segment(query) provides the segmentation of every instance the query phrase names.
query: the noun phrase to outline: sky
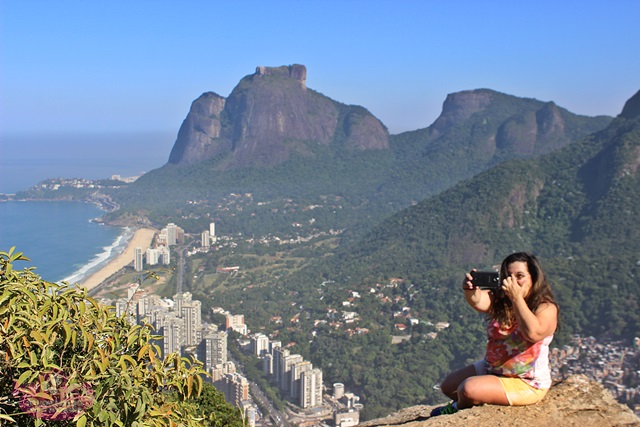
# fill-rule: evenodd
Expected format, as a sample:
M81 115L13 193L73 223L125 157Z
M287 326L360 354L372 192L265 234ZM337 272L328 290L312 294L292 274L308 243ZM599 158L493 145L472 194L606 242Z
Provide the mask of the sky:
M392 134L428 127L438 117L447 94L484 87L520 97L551 101L577 114L617 116L627 100L640 89L640 0L577 1L381 0L144 1L0 0L0 192L31 184L43 174L76 174L132 173L164 165L192 101L208 90L227 97L242 77L254 73L256 66L303 64L307 67L307 86L339 102L364 106L383 122Z

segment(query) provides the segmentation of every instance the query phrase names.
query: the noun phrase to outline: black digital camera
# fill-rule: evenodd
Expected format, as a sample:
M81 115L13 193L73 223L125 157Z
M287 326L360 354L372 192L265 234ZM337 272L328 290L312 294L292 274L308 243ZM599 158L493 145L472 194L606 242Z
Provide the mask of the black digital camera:
M472 283L475 287L486 290L499 290L501 287L499 279L499 273L495 272L477 271L471 272L472 279Z

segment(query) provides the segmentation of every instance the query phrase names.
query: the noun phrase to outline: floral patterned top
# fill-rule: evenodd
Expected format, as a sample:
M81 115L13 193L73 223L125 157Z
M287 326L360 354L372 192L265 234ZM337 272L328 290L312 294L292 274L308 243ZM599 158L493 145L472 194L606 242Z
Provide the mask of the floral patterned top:
M519 377L533 387L539 389L547 389L551 387L551 378L549 364L549 345L553 338L553 334L535 343L527 341L519 330L517 323L508 328L504 328L495 320L491 320L487 328L488 339L485 358L488 373L508 377Z

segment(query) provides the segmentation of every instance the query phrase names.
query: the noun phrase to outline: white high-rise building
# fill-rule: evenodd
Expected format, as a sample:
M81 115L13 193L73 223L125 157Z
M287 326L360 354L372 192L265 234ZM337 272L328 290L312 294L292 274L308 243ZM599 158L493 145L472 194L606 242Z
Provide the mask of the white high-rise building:
M216 234L215 233L215 223L213 222L211 222L209 226L209 233L211 238L215 241Z
M161 230L158 237L158 244L164 244L168 246L175 245L184 241L184 230L173 223L169 223L166 227Z
M269 338L265 335L261 333L255 333L250 338L252 353L257 356L261 357L269 352Z
M284 361L285 357L289 356L291 352L287 349L282 347L277 347L272 350L273 360L273 370L275 377L276 382L279 384L281 383L281 379L284 371Z
M305 408L312 408L321 406L323 404L322 397L323 386L322 385L322 371L319 369L312 369L314 370L302 372L301 376L300 395L300 407Z
M166 228L167 230L167 243L169 246L178 244L177 243L177 227L174 223L169 223Z
M146 252L146 263L149 265L157 265L159 261L160 255L158 250L153 248L148 248Z
M210 232L205 230L205 231L201 233L201 247L205 248L209 248L210 246L211 241L210 236Z
M200 343L198 347L198 358L204 365L205 370L210 373L217 365L225 365L227 362L227 334L223 331L218 332L212 332L205 335Z
M280 378L280 389L285 392L289 392L291 388L291 379L292 369L294 365L303 361L303 357L298 354L292 354L284 357L284 361L283 365L278 367L281 369Z
M202 331L201 312L201 302L197 300L193 300L191 292L186 292L184 293L176 294L173 298L175 304L174 311L176 316L183 320L183 345L196 345L200 343Z
M290 385L290 397L293 399L297 399L301 394L301 387L302 383L301 379L304 372L310 371L314 370L311 361L302 361L292 366L291 372Z
M184 320L179 318L173 313L162 313L165 314L157 317L157 324L155 328L162 337L162 356L163 358L172 353L176 352L180 352L181 348L184 343L183 336Z
M159 256L159 260L163 265L167 265L170 264L170 249L166 246L160 246L155 249L158 251Z
M185 340L185 345L197 345L201 340L201 302L197 300L183 304L181 312L181 316L184 320L185 330L184 328Z
M137 271L142 271L144 266L143 265L143 255L142 248L138 247L137 246L134 250L134 270Z

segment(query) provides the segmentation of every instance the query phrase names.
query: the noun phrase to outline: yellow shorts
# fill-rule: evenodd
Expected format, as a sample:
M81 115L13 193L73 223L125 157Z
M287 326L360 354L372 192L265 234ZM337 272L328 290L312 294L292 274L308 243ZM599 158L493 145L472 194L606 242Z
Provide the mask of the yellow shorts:
M520 406L533 404L538 402L544 398L548 391L548 389L538 389L531 386L520 378L514 377L503 377L497 376L501 382L510 405L515 406ZM487 366L485 360L478 360L473 365L475 368L477 375L487 375Z
M530 405L538 402L544 398L548 391L548 389L538 389L531 386L521 379L520 378L498 377L502 384L510 405L515 406Z

